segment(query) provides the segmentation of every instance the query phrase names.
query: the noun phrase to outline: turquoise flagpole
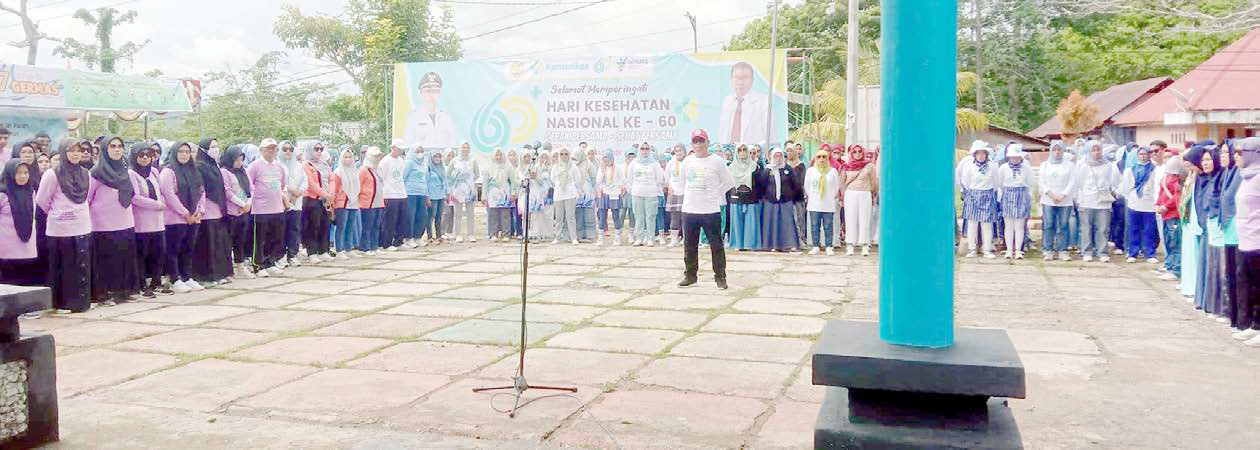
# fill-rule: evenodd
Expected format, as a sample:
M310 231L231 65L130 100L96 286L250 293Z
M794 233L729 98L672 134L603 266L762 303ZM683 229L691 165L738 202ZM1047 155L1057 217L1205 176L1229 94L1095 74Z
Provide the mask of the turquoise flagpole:
M954 317L953 180L955 129L957 0L883 0L881 4L882 94L880 241L880 338L887 343L920 347L941 348L954 344Z

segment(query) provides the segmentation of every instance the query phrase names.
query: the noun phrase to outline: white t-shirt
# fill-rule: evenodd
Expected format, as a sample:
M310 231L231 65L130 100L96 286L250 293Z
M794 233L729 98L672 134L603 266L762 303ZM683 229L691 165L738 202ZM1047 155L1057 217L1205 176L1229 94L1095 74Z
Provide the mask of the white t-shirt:
M659 165L655 163L643 164L636 162L629 166L627 171L630 176L629 187L631 196L646 197L659 197L662 193L662 186L664 183L664 176L663 171Z
M684 201L682 207L682 212L690 214L708 214L719 213L727 191L736 186L733 177L723 158L714 154L710 153L708 157L701 158L697 156L687 158L683 163L684 183Z
M378 165L378 172L382 178L383 190L383 196L387 199L403 199L407 198L404 180L402 174L406 162L402 156L396 157L388 155L382 159Z

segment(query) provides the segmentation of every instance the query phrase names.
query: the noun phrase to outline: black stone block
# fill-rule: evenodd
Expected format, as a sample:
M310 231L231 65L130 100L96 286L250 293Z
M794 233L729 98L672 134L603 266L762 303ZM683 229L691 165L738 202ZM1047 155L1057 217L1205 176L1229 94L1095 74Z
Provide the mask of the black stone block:
M28 426L25 432L7 441L0 441L0 449L16 449L31 448L47 443L59 440L59 421L55 358L55 345L53 336L45 333L28 333L22 335L18 341L0 344L0 362L23 360L27 362L27 408Z
M941 349L920 348L889 344L879 340L878 323L857 321L829 321L820 335L812 359L812 384L880 391L894 391L964 396L1025 398L1025 378L1022 363L1006 331L998 329L956 328L954 346Z
M20 337L20 329L18 321L18 316L25 313L50 309L52 305L50 288L44 287L31 287L0 284L0 343L14 342Z
M814 441L816 449L1021 449L1022 441L1015 420L1004 399L989 399L981 404L985 410L983 422L959 421L958 413L947 408L939 410L942 415L935 413L932 407L907 411L906 398L893 399L889 408L880 408L877 396L873 398L868 394L859 395L861 400L851 399L852 391L839 387L829 387L815 424ZM882 418L861 418L854 415L863 409L868 413L892 413ZM963 400L962 409L974 413L975 396ZM913 396L909 392L896 395Z

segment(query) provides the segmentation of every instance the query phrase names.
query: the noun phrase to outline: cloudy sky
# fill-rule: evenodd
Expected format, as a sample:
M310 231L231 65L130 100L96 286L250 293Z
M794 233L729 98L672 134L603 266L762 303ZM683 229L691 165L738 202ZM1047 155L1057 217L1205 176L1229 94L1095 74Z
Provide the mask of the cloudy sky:
M467 59L558 57L581 55L641 55L684 51L692 46L691 26L683 14L689 11L697 16L699 49L715 51L748 22L767 13L767 0L613 0L564 13L585 3L579 0L461 0L433 1L433 5L451 7ZM208 71L239 69L251 64L264 52L286 49L271 31L285 1L260 0L29 0L31 10L45 34L91 41L93 31L71 16L76 9L112 6L122 10L135 9L139 14L136 23L116 29L115 43L151 41L132 63L121 65L120 72L140 74L156 67L171 77L199 77ZM7 44L24 38L15 16L0 12L0 62L24 64L27 51ZM300 77L329 70L331 66L293 50L288 52L287 77ZM347 0L289 0L308 14L319 13L333 15L340 13ZM37 66L80 68L53 54L54 42L42 41ZM536 19L539 21L498 33L478 35ZM346 78L335 73L318 81L344 82ZM13 7L19 0L0 0L0 4ZM474 3L518 3L527 5L486 5Z

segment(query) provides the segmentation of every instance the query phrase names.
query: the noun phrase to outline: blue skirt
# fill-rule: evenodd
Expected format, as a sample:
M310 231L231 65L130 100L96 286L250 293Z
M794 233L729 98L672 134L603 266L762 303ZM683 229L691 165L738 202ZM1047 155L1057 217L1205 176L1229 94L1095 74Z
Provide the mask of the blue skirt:
M963 219L970 221L974 221L984 223L990 223L997 222L998 216L998 206L996 192L995 188L986 190L966 190L963 197Z
M605 194L598 196L595 200L595 207L599 209L622 209L622 199L618 198L614 199Z
M793 202L776 203L763 201L762 208L763 246L768 249L785 250L798 248L799 244L794 206Z
M732 204L730 207L731 215L730 248L739 249L756 249L761 248L761 204Z
M1004 188L1001 203L1001 211L1002 217L1012 219L1026 219L1030 217L1031 207L1030 201L1031 197L1027 187L1014 187L1010 188Z

